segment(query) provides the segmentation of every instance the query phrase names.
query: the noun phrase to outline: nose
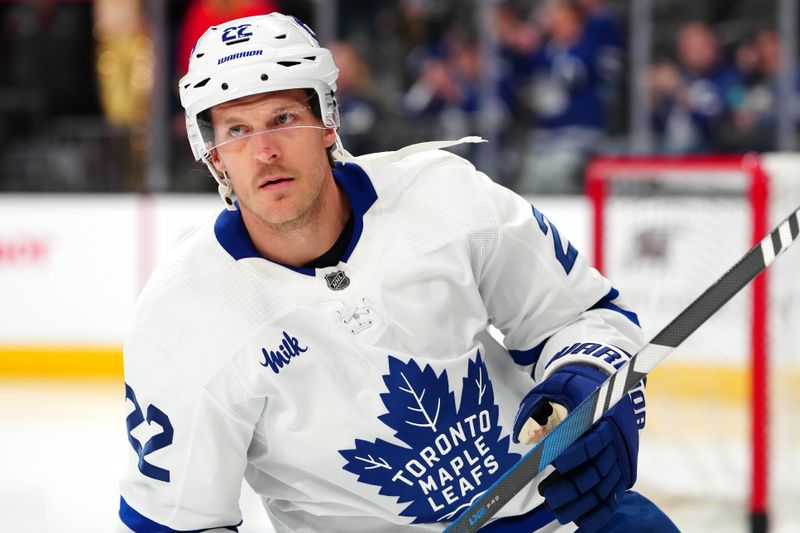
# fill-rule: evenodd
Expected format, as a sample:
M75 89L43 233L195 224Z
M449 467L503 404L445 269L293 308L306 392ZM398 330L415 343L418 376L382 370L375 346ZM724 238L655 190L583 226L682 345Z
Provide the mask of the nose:
M256 160L263 162L269 162L273 161L280 156L279 147L275 137L277 137L271 133L266 131L256 135L251 138L252 142L253 156Z

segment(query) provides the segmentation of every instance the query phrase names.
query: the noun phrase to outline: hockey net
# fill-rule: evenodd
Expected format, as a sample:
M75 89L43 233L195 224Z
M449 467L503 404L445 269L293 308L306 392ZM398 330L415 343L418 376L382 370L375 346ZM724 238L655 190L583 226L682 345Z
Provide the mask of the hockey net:
M638 488L670 512L681 531L763 530L767 512L772 531L800 530L800 423L794 415L800 400L800 253L789 253L736 296L653 372L648 382L648 422L642 437ZM593 212L594 265L616 285L630 307L637 311L647 338L651 338L800 203L800 156L782 155L672 158L599 158L587 167L586 186Z

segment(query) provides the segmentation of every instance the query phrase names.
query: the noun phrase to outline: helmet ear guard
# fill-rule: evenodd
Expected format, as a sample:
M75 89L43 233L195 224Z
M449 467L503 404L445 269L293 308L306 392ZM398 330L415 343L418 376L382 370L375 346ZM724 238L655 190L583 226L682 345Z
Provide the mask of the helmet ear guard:
M224 171L220 174L209 158L206 162L208 168L218 185L217 189L219 194L226 206L226 210L233 211L237 210L233 198L233 189L232 184L226 172Z
M219 191L228 208L232 207L230 180L214 168L208 146L214 146L203 135L211 135L199 123L199 115L213 106L250 95L293 89L311 89L316 93L321 119L325 128L339 128L339 116L335 95L338 71L330 51L320 46L314 34L306 25L294 18L277 13L266 15L242 18L209 28L196 43L190 59L188 72L179 82L180 99L186 113L187 136L195 159L206 163L219 186ZM342 146L338 133L332 155L338 160L351 157Z

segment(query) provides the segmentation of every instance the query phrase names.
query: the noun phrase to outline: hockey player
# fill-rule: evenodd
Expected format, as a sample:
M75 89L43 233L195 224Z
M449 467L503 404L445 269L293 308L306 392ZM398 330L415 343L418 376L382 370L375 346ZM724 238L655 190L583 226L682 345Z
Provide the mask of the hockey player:
M584 258L540 211L460 158L436 148L449 143L430 143L381 154L351 157L339 143L335 93L337 69L328 50L319 46L311 29L291 17L275 14L235 20L210 29L199 39L180 87L193 154L209 166L227 210L186 239L153 274L139 301L125 347L127 425L132 459L121 483L120 518L135 532L235 531L242 520L238 505L243 476L260 496L277 532L377 532L440 531L500 477L548 427L548 414L569 411L643 344L636 315L625 307L611 283L587 265ZM561 531L676 531L671 522L655 505L630 489L636 478L639 429L644 420L642 394L626 397L561 456L547 472L500 510L485 532ZM504 334L504 347L486 332L491 325Z

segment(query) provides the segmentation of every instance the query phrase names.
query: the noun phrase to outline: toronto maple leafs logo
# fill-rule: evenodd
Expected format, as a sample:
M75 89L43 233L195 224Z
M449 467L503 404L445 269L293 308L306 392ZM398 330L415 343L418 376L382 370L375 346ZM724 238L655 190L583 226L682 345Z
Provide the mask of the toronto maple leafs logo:
M422 370L413 359L406 363L389 356L389 373L383 377L387 392L380 396L388 412L378 418L395 431L395 436L408 446L397 445L378 438L374 441L356 439L354 448L338 452L347 460L344 469L358 476L358 481L381 487L380 494L397 498L398 503L410 503L400 514L412 518L414 523L451 521L520 458L519 454L509 452L509 436L501 437L501 428L498 422L499 408L494 404L493 389L479 352L475 361L469 361L458 409L445 370L439 376L428 364Z

